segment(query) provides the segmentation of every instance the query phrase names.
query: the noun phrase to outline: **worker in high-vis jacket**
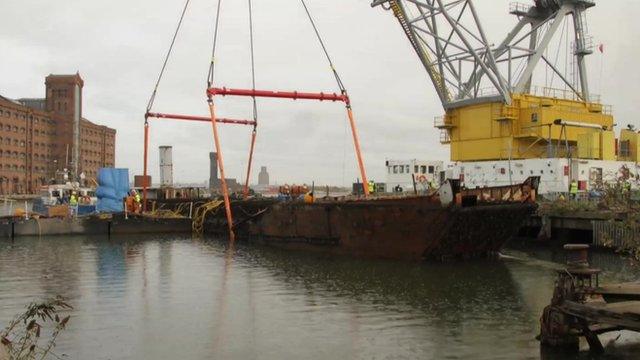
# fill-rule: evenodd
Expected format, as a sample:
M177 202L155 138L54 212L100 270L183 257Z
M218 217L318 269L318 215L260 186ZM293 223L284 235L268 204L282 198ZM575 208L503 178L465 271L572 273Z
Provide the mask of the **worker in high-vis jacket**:
M305 194L303 199L305 204L313 204L315 200L313 192L309 192Z
M368 184L368 190L369 194L374 194L375 192L375 182L373 181L369 181Z
M578 192L578 183L576 180L572 180L571 184L570 185L570 195L572 199L576 199Z
M132 189L132 193L134 202L134 212L136 213L140 213L141 211L141 197L139 193L134 189Z
M69 201L69 209L72 216L76 215L77 214L78 200L77 193L74 191L73 191L70 196Z
M69 200L69 204L72 206L77 206L78 204L78 200L77 195L75 191L73 191L71 195Z

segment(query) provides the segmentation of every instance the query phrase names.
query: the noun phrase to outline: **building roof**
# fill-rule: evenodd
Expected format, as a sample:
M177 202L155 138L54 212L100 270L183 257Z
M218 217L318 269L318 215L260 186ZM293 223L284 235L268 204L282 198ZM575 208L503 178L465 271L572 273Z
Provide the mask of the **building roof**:
M0 94L0 99L13 103L18 105L22 105L22 104L15 100L10 98L8 98Z
M82 78L79 73L73 74L50 74L45 78L45 82L60 80L67 81L71 80L77 83L82 87L84 84L84 82Z
M97 128L103 128L110 131L116 132L116 130L105 125L100 125L93 122L83 117L81 120L81 121L89 124Z
M46 99L44 98L19 98L21 99L17 99L17 102L23 105L36 110L45 111L46 107Z

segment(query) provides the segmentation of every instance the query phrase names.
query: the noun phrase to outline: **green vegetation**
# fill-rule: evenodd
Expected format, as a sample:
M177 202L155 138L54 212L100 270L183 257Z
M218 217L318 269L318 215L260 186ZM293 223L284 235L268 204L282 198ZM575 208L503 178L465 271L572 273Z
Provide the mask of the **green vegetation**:
M609 219L613 227L619 230L616 234L617 239L609 239L604 243L620 252L629 254L636 259L640 261L640 191L631 191L624 180L615 184L604 185L599 198L593 199L581 199L577 200L560 198L554 201L541 201L538 211L539 216L562 216L570 214L577 215L597 212L605 220Z
M71 316L60 318L59 314L63 311L73 309L61 296L56 298L37 303L32 303L28 306L26 311L12 320L6 328L0 332L0 360L20 360L45 359L52 356L58 358L52 351L55 346L55 342L59 335L65 328ZM44 332L44 327L45 323L52 323L53 327L48 334L48 337Z

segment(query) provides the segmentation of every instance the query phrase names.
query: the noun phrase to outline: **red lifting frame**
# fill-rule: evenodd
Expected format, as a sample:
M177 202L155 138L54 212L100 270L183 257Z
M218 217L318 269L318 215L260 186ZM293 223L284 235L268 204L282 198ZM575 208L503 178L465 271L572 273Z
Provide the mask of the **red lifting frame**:
M276 98L291 99L296 100L300 99L307 100L330 101L339 101L345 103L352 132L353 139L358 163L363 183L363 190L365 197L369 195L368 182L361 152L358 134L349 98L347 94L325 93L311 93L292 91L294 92L287 92L263 90L245 89L237 89L217 88L213 87L206 90L209 97L218 96L234 96L253 97ZM212 112L212 121L214 121L213 116Z

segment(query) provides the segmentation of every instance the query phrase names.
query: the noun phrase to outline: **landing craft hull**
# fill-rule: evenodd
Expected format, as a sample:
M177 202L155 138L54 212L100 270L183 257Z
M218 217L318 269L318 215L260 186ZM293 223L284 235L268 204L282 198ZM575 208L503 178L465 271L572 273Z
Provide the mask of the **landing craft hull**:
M246 224L240 232L241 236L266 244L295 249L312 250L363 257L414 260L439 260L453 258L464 258L483 257L498 252L505 243L518 232L520 226L535 209L535 204L519 203L480 205L469 207L452 206L444 207L427 197L390 200L378 200L312 204L292 203L280 203L273 206L259 218Z
M413 260L435 260L482 257L497 253L505 243L517 233L524 222L536 210L535 197L540 178L533 177L518 185L476 189L460 189L458 181L448 181L435 193L427 196L400 197L323 199L309 205L300 201L278 201L274 199L258 199L233 202L232 207L236 219L235 230L238 239L246 239L274 246L364 257ZM221 211L207 220L207 232L223 234L226 228L226 221Z

